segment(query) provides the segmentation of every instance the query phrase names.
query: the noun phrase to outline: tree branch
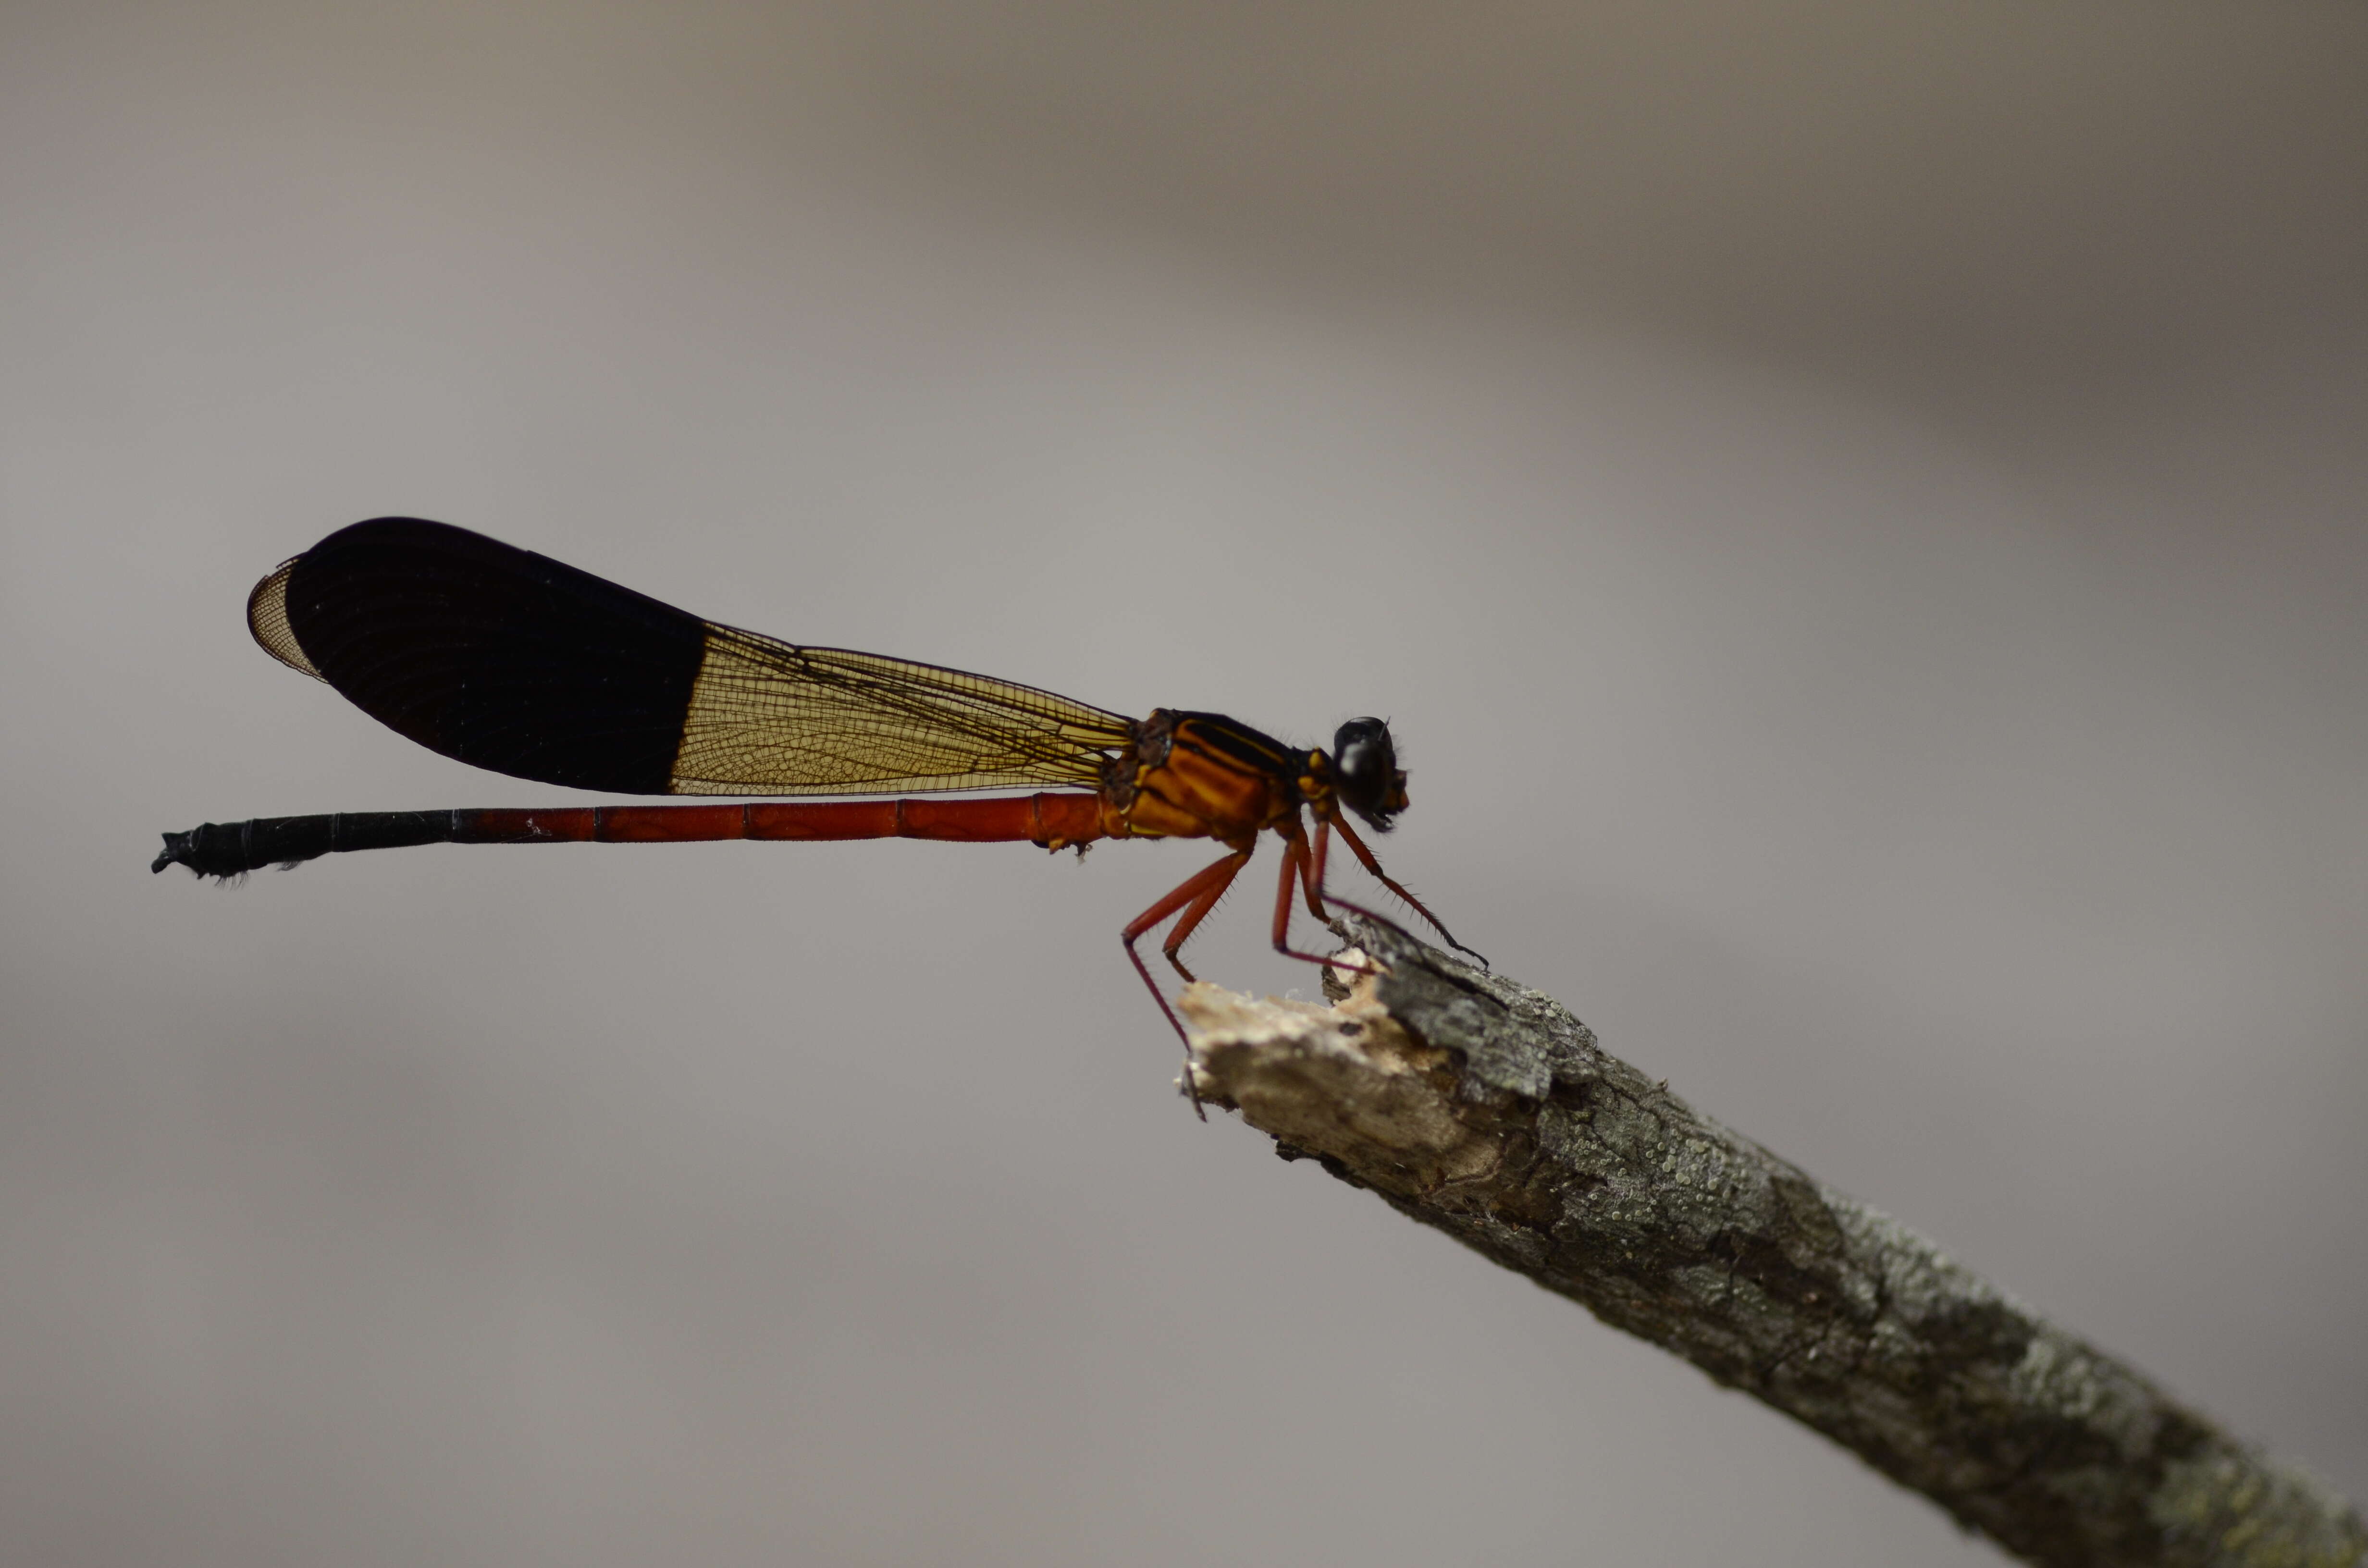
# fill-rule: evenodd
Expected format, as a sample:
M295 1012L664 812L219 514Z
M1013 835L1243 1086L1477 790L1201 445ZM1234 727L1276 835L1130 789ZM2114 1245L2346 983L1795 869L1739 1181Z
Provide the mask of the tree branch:
M1544 994L1466 965L1383 924L1349 917L1343 930L1386 970L1337 1006L1247 998L1203 984L1185 992L1198 1093L1275 1137L1284 1158L1310 1157L1412 1216L1816 1429L2029 1562L2051 1565L2207 1564L2266 1568L2356 1568L2368 1561L2368 1523L2312 1478L2249 1449L2123 1364L2049 1324L1904 1227L1709 1119L1598 1045L1593 1033Z

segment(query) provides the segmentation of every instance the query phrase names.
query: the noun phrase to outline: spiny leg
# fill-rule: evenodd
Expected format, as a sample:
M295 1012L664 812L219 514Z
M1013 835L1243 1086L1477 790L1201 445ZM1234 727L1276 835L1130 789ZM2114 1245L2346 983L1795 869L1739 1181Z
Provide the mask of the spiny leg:
M1154 903L1122 929L1121 937L1125 951L1160 1009L1187 1049L1184 1083L1197 1116L1206 1119L1191 1073L1190 1036L1135 948L1139 937L1180 909L1188 910L1188 918L1198 921L1189 909L1205 898L1210 908L1252 857L1254 843L1204 868Z
M1486 957L1457 940L1439 918L1406 888L1384 872L1375 857L1345 819L1335 819L1332 824L1367 870L1440 933L1451 947L1475 959L1485 970L1489 967ZM1334 901L1355 912L1374 918L1383 918L1371 911L1336 897ZM1315 869L1320 885L1322 864L1320 846Z
M1198 979L1180 960L1180 950L1200 925L1216 907L1247 858L1246 851L1237 864L1227 858L1233 869L1210 884L1178 916L1162 947L1163 954L1177 971L1189 983Z
M1285 842L1284 861L1279 881L1272 933L1273 948L1283 956L1353 973L1375 973L1369 966L1296 950L1288 944L1294 881L1306 892L1310 907L1319 920L1327 919L1315 891L1317 884L1314 868L1321 855L1321 848L1312 850L1307 840L1295 823L1283 835ZM1323 843L1320 824L1318 844Z
M1314 838L1312 855L1302 862L1302 879L1308 910L1318 921L1328 923L1329 915L1324 904L1323 892L1332 827L1329 818L1318 818Z

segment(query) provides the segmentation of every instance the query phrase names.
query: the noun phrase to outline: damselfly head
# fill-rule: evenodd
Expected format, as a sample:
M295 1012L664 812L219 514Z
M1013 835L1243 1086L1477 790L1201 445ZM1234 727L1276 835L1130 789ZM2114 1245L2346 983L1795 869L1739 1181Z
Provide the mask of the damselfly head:
M1378 833L1391 830L1395 814L1406 808L1406 773L1396 767L1394 744L1386 722L1368 716L1348 722L1337 731L1333 753L1337 771L1335 789L1338 800Z

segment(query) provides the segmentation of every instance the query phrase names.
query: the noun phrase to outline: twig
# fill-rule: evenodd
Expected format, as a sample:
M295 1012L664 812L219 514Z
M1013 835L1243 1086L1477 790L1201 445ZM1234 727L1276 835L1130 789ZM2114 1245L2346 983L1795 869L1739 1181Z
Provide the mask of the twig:
M1247 998L1201 984L1181 1004L1196 1032L1192 1070L1200 1095L1275 1137L1285 1158L1309 1157L1400 1210L1816 1429L2028 1562L2052 1565L2242 1565L2246 1568L2355 1568L2368 1561L2368 1523L2324 1485L2239 1442L2129 1367L2046 1322L1904 1227L1709 1119L1598 1045L1592 1032L1544 994L1470 967L1384 925L1349 917L1343 930L1387 970L1337 1006Z

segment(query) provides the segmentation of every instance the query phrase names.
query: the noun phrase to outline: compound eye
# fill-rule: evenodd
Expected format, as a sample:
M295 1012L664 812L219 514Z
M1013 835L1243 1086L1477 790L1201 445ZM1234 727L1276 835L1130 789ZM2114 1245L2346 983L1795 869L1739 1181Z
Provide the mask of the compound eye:
M1404 775L1395 766L1394 743L1385 722L1365 717L1342 724L1337 733L1334 750L1337 770L1337 793L1343 803L1378 831L1389 831L1394 815L1405 807Z

